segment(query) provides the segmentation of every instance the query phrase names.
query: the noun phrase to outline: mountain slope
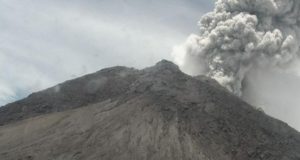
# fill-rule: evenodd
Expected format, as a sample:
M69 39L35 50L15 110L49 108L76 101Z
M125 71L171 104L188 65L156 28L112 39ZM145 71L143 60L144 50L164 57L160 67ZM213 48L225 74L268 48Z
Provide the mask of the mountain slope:
M0 108L0 159L7 160L23 159L87 160L104 160L108 159L117 160L121 159L126 160L139 159L155 160L159 159L168 160L228 160L233 159L300 160L300 134L286 124L270 117L259 111L228 92L212 80L202 77L194 78L184 74L173 63L166 61L162 61L154 66L143 70L139 70L123 67L116 67L102 70L97 73L63 83L55 87L33 94L25 99Z

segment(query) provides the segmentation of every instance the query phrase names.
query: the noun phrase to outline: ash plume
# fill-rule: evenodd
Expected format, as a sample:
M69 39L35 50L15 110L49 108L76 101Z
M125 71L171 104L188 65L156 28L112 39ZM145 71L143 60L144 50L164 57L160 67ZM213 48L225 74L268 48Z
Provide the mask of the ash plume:
M255 68L257 69L266 67L280 70L286 67L299 57L300 21L300 0L216 0L214 11L207 14L202 17L199 23L200 29L199 35L191 35L183 45L174 48L173 54L176 63L180 66L182 70L190 74L204 74L216 80L236 95L242 96L243 82L248 73Z

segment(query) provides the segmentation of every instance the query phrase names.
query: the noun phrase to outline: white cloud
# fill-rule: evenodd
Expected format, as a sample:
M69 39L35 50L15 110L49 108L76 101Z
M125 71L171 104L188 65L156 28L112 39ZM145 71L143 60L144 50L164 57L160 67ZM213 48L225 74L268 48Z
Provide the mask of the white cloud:
M244 89L244 93L243 98L250 103L258 107L260 107L268 114L286 122L293 127L300 130L300 119L299 121L300 103L299 99L300 91L300 86L299 79L300 81L300 76L294 73L287 71L282 71L282 72L271 69L266 68L253 71L247 75L247 84Z
M179 43L190 31L197 28L187 23L195 23L201 13L199 8L194 6L200 6L208 3L204 0L195 2L191 0L183 2L178 0L174 1L169 0L161 2L141 0L134 0L130 1L120 0L106 0L102 1L90 0L86 1L80 0L75 0L71 2L66 0L37 1L33 0L0 0L0 87L3 88L0 92L0 105L25 96L32 92L46 88L68 79L80 76L87 73L93 72L105 67L117 65L123 65L132 66L140 68L150 65L163 58L170 59L170 53L174 45Z
M199 20L200 34L196 35L191 35L182 46L174 48L174 56L180 67L184 71L191 74L204 74L216 80L230 91L236 95L244 98L251 104L258 106L262 106L268 114L285 121L300 130L300 123L298 114L300 102L298 96L300 95L299 74L299 61L300 51L300 24L299 17L300 1L296 0L265 0L261 1L241 0L218 0L213 11L206 14Z

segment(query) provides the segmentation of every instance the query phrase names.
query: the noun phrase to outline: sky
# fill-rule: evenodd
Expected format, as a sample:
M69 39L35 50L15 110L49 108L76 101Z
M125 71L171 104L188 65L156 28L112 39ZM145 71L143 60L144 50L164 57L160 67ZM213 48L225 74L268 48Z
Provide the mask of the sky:
M214 1L210 0L167 0L161 1L149 0L48 0L0 0L0 106L23 98L34 92L42 90L61 82L94 72L107 67L119 65L140 68L153 65L158 61L162 59L172 60L171 54L173 47L185 41L186 37L192 33L198 33L197 22L203 14L212 10Z
M104 68L118 65L132 67L140 69L154 64L162 59L173 60L172 52L175 47L184 43L190 34L198 34L199 30L197 24L202 15L213 10L214 0L165 0L161 1L153 0L36 0L0 0L0 106L24 98L30 94L50 87L67 80L76 78L86 74L95 72ZM300 130L300 123L298 114L300 110L299 105L300 87L299 83L300 77L300 61L292 74L266 72L262 71L250 74L253 79L249 83L243 99L256 106L263 108L266 113L282 120Z

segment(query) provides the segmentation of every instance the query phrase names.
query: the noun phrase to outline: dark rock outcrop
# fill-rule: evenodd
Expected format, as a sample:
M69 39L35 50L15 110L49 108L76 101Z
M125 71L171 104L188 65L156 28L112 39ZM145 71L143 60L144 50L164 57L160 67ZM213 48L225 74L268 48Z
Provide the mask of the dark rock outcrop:
M204 77L191 77L181 72L176 65L167 61L161 61L154 66L141 70L123 67L108 68L86 76L60 84L52 88L31 95L27 98L0 108L0 160L28 159L101 160L111 159L116 160L143 160L227 160L300 160L300 134L286 124L267 115L244 102L228 92L214 81Z

